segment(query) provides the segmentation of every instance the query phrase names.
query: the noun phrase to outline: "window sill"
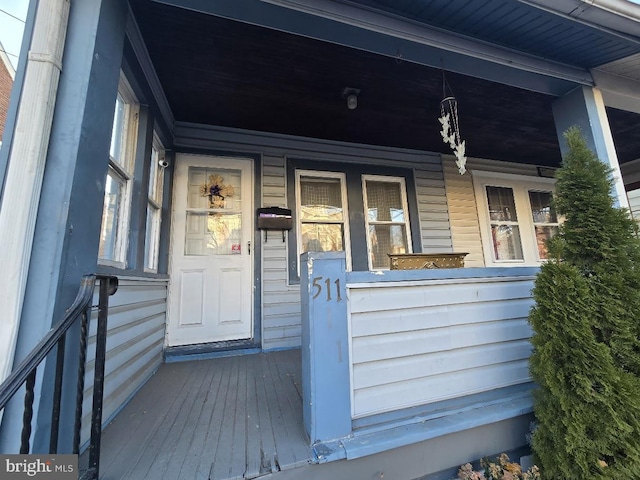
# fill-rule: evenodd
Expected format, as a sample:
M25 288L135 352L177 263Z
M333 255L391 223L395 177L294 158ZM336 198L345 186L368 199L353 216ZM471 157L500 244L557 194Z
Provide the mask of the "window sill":
M122 270L126 269L126 263L121 261L117 261L102 259L98 259L98 266L102 266L120 269Z

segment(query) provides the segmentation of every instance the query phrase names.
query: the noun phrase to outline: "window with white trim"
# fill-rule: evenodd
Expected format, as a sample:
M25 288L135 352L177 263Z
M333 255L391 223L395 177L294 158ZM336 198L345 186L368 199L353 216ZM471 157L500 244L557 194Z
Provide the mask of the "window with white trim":
M164 160L164 149L155 132L151 150L150 170L147 207L144 267L146 271L157 272L158 266L159 243L160 235L163 190L165 169L161 164Z
M350 248L345 173L317 171L296 170L297 210L298 259L300 254L309 251L345 251L347 258L347 268L350 269Z
M370 270L389 268L389 259L388 254L395 254L412 253L410 228L405 184L404 178L374 175L362 175L364 207L367 237L367 248Z
M117 98L115 104L115 110L109 154L109 165L105 185L105 193L99 247L99 263L124 268L126 264L126 256L132 187L133 181L139 110L136 99L126 79L121 75Z
M529 196L537 248L538 260L546 260L548 256L546 241L551 238L557 233L559 224L558 218L552 203L552 192L548 191L541 191L529 190Z
M552 237L557 231L559 223L551 202L554 188L554 180L490 172L474 171L473 175L480 221L480 226L485 256L486 266L535 265L547 259L546 240Z

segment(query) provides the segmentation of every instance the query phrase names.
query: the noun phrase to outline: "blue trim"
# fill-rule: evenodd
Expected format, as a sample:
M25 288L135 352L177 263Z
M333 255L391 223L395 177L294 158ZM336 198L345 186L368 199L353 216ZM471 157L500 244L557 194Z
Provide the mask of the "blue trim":
M104 195L104 185L108 164L108 154L122 54L127 6L126 0L85 0L81 2L71 2L64 52L64 67L60 76L34 235L33 244L16 349L16 362L31 350L34 339L39 339L55 320L62 316L75 297L81 276L89 272L95 272ZM50 404L52 400L52 388L45 385L41 394L38 416L34 423L33 451L46 451L49 442ZM63 402L59 445L62 451L70 445L73 434L74 403ZM78 331L68 333L65 369L74 370L77 366ZM63 389L73 391L72 378L64 379ZM51 377L54 365L46 364L44 377ZM6 411L5 418L13 415Z
M593 89L583 86L577 88L552 103L552 110L561 152L563 158L568 154L569 148L563 134L572 126L577 126L582 133L589 148L596 154L600 161L611 167L618 166L618 160L614 151L613 158L610 158L606 145L606 137L603 125L607 120L599 115ZM614 187L612 193L615 199L615 204L619 206L618 197Z
M319 441L345 437L351 433L351 406L350 367L347 316L347 299L345 285L345 256L343 252L306 252L301 257L302 366L303 406L303 423L312 444Z
M182 361L205 359L256 353L260 353L260 344L250 339L248 340L236 340L185 345L180 346L166 347L163 353L165 363L172 363Z
M536 385L531 382L509 386L475 394L467 395L446 400L384 413L371 415L353 420L354 431L365 431L369 433L389 428L433 419L459 413L502 402L507 398L516 398L522 395L529 395Z
M530 414L534 411L532 396L528 393L504 398L499 402L464 411L456 412L423 421L419 419L409 425L403 424L382 430L357 432L352 436L332 441L316 443L312 448L316 462L321 463L343 459L354 459L374 454L447 435Z
M583 134L589 148L598 154L599 158L608 158L601 155L607 151L601 151L596 148L600 145L604 145L594 137L594 126L591 122L595 119L596 125L600 125L594 103L593 92L588 92L586 88L578 87L552 103L552 108L558 141L563 158L568 152L568 146L564 137L564 132L572 126L577 126Z
M165 363L174 363L199 360L207 360L216 358L240 356L256 354L261 353L261 349L259 347L255 348L251 348L234 350L214 351L201 353L170 355L165 355Z
M360 272L347 272L346 277L348 283L370 283L391 282L452 279L492 278L519 277L529 277L537 275L539 271L539 267L499 267L495 268L476 268L442 269L406 270L391 270Z
M265 349L262 350L263 353L268 353L284 351L295 350L300 350L301 347L297 346L287 346L285 347L277 347Z

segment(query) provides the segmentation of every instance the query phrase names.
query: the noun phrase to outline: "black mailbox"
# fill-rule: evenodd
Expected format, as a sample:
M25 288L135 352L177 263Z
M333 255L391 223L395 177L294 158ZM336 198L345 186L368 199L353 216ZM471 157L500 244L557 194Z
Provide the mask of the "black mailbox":
M257 209L257 225L259 230L281 230L283 233L283 242L284 240L284 231L292 229L292 210L279 207L267 207Z

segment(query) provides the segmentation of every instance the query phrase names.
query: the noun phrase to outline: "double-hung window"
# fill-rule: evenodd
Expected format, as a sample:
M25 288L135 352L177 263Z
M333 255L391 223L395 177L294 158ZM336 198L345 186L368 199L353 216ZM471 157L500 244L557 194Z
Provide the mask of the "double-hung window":
M389 259L388 254L412 253L408 210L404 179L400 177L394 177L371 175L363 175L362 179L369 266L369 270L389 268Z
M552 204L552 193L549 191L544 191L528 190L537 247L538 259L543 260L548 259L546 241L555 235L557 232L559 224L556 212Z
M520 231L520 226L515 205L515 201L514 188L508 187L487 185L485 187L491 232L491 240L494 260L497 262L506 261L520 261L524 260Z
M350 248L346 190L345 185L345 177L344 173L296 170L297 208L298 255L308 251L345 251L347 256L347 268L350 268Z
M547 259L546 241L557 232L559 222L552 205L554 180L478 171L473 173L486 265L535 265Z
M151 151L147 208L144 269L148 271L157 272L162 206L162 200L165 168L160 163L164 161L164 149L155 133Z
M299 276L299 260L302 253L310 251L318 252L345 251L346 270L361 271L390 269L389 254L412 253L420 244L415 185L412 170L392 167L363 164L351 164L326 161L321 163L316 160L288 159L287 172L287 186L288 206L293 210L295 221L288 245L288 275L290 283L297 283ZM322 166L323 170L315 169Z
M126 79L121 75L117 98L115 104L115 110L109 154L109 165L105 183L105 193L99 245L99 259L100 263L124 268L126 263L126 255L131 197L133 179L136 141L138 126L138 106L134 95Z

